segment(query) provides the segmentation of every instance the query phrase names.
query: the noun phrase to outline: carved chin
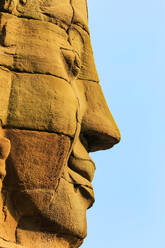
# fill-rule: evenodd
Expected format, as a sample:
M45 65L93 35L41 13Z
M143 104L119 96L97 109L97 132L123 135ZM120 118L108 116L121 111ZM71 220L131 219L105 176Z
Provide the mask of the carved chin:
M65 180L61 178L59 186L57 191L51 190L27 190L20 192L14 192L13 196L14 203L17 210L17 214L19 215L20 219L19 227L23 229L28 229L27 219L27 215L29 222L33 223L33 228L37 230L59 234L64 234L76 237L80 239L84 239L87 234L86 211L89 205L88 200L83 197L80 192L79 189L75 189L73 184L69 183ZM26 219L26 221L23 220Z

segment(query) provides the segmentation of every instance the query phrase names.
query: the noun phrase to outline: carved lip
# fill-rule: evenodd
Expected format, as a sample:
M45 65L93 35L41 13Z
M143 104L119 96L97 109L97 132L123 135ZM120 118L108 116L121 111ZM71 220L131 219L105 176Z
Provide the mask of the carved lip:
M71 183L75 185L73 186L79 188L79 189L83 197L88 200L89 204L88 208L90 208L93 204L95 200L94 196L94 192L93 187L91 183L94 176L95 170L96 168L94 162L89 158L81 158L77 156L76 156L72 153L70 156L68 163L68 173L69 177L67 180Z
M68 169L69 179L68 181L73 184L74 184L75 189L76 187L79 188L80 191L84 198L85 197L88 201L89 199L89 204L88 208L90 208L93 204L95 200L93 187L89 180L88 180L85 178L81 176L81 175L69 168Z
M70 168L75 172L77 173L86 179L90 182L92 182L94 176L95 170L96 169L95 165L93 161L89 159L85 159L77 157L78 156L71 155L69 159L69 163L68 163Z

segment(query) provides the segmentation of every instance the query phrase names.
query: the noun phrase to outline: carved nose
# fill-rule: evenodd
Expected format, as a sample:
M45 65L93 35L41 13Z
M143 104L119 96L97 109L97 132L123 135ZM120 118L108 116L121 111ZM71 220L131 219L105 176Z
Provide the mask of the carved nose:
M84 82L84 86L86 101L86 110L83 117L82 122L82 130L81 130L83 137L87 140L88 146L88 151L91 152L108 149L112 147L120 141L120 133L118 128L113 117L112 116L107 105L103 94L100 85L97 83L87 81L89 82Z

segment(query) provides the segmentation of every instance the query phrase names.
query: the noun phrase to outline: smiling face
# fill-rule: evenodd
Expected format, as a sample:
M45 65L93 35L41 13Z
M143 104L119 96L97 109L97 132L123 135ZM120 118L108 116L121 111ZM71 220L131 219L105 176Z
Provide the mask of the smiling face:
M120 141L120 133L108 108L99 84L92 51L87 21L86 1L82 0L78 2L74 0L71 6L70 1L37 1L33 2L29 0L26 4L14 3L11 8L8 3L0 9L6 8L9 13L1 13L1 30L3 30L3 39L0 40L3 54L0 70L0 96L4 103L0 107L0 118L6 131L6 136L11 140L11 152L7 162L7 174L4 181L4 191L8 192L15 210L15 215L19 223L17 233L19 237L19 229L29 229L29 221L33 222L33 227L45 232L60 233L83 239L86 235L86 210L94 203L94 195L91 183L95 172L95 165L88 153L109 148ZM25 17L20 19L16 16Z
M94 192L91 184L95 170L95 165L89 156L89 152L112 147L119 139L119 134L115 124L108 110L100 87L97 83L79 80L75 80L70 87L74 89L76 96L80 102L76 125L77 126L74 139L62 134L14 129L6 130L6 133L12 144L11 151L7 164L7 174L4 184L6 189L11 192L11 197L14 203L15 209L21 221L19 226L25 228L27 224L27 220L26 216L40 218L41 222L39 228L46 231L64 233L83 239L86 235L86 210L91 207L94 201Z

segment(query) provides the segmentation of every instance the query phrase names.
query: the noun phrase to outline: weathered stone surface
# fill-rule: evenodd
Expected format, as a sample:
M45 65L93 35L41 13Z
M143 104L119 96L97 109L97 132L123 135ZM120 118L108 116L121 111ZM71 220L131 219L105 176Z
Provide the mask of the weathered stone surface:
M88 25L87 1L83 0L4 0L0 2L0 192L0 247L7 248L79 248L87 234L86 215L86 210L94 204L94 191L91 183L95 172L95 164L89 156L89 152L110 148L120 141L120 133L106 103L100 86L93 55Z
M63 133L69 136L74 136L76 128L76 120L77 104L77 100L71 87L67 82L59 78L54 77L49 75L33 74L23 73L17 73L11 72L11 75L7 74L10 81L9 85L10 93L10 97L8 97L9 93L7 88L6 95L5 92L6 88L2 88L3 94L7 96L4 102L5 102L6 111L2 111L1 118L3 126L36 130L50 131L53 132ZM1 86L1 80L0 83ZM3 86L3 80L2 83Z
M75 241L75 246L73 246L74 243L65 247L78 247L76 243L81 243L86 235L87 230L86 229L86 216L85 212L89 205L89 201L85 201L83 196L79 188L75 189L74 184L70 183L63 179L61 179L59 184L58 191L55 196L54 200L52 200L51 204L48 212L48 208L43 208L43 205L38 206L42 209L42 219L39 214L31 215L34 217L30 219L25 216L21 218L19 222L19 226L17 230L17 239L19 243L24 243L25 246L29 248L38 248L37 244L39 243L42 236L45 236L41 232L42 229L45 233L56 233L56 238L52 236L52 240L54 239L54 246L58 242L58 238L64 234L70 237L70 241ZM49 244L45 237L45 243ZM38 235L37 235L33 232L38 232ZM50 242L50 248L53 243ZM44 203L48 204L49 203L45 201ZM67 239L65 242L68 243ZM35 237L35 242L33 237ZM63 247L62 245L58 247ZM46 236L49 237L49 234ZM46 245L42 247L46 247Z
M10 155L7 161L7 175L5 179L5 188L8 190L19 190L44 189L50 189L55 190L57 183L57 181L63 168L67 161L66 160L71 143L69 137L62 135L50 133L33 131L26 131L14 129L6 130L6 136L10 139L11 143L11 150Z
M67 35L64 29L60 28L58 25L54 25L51 23L42 22L37 20L30 20L16 17L10 14L2 13L0 17L1 21L1 32L3 36L1 44L6 49L1 50L4 59L1 60L0 64L9 68L16 71L35 73L49 74L58 76L68 80L67 71L65 68L64 59L61 52L60 47L63 47L67 49L73 49L67 41ZM29 36L31 37L29 40Z
M50 1L52 0L41 0L43 1L35 0L23 0L19 1L13 0L2 0L0 4L0 10L3 11L8 12L14 15L30 19L34 19L49 22L55 23L56 25L56 22L60 21L69 25L71 22L73 14L73 10L69 0L57 1L59 0Z

